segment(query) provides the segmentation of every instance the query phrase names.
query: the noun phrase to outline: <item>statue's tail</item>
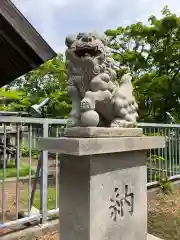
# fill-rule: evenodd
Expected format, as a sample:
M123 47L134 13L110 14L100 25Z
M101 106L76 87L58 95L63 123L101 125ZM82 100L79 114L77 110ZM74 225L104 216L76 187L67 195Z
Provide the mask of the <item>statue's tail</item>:
M133 94L133 90L132 81L131 83L132 78L129 74L125 74L121 79L120 84L119 91L124 94L127 99L131 99Z
M120 83L123 84L131 84L132 86L132 79L131 75L127 73L128 74L123 75L123 77L121 79Z

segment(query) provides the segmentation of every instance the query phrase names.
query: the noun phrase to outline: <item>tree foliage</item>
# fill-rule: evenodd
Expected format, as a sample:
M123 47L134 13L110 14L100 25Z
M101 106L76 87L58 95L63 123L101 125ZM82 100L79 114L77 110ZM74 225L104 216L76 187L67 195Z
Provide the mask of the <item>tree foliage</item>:
M166 5L162 11L162 17L150 16L148 20L150 24L146 25L141 22L134 23L125 27L120 26L116 29L110 29L105 32L110 39L110 46L113 51L113 57L117 64L117 73L119 80L126 72L130 72L133 78L134 89L137 100L139 104L140 121L149 121L163 122L166 111L171 112L178 122L180 119L180 40L180 17L175 14L171 13ZM19 111L26 110L33 104L37 104L47 97L51 98L49 113L51 117L66 117L71 108L71 101L67 93L67 70L65 61L60 53L57 57L45 63L38 68L26 74L22 78L17 79L8 86L6 90L0 91L0 98L4 94L12 100L0 107L6 110L15 110Z
M66 64L61 53L58 56L49 61L43 64L38 68L28 73L13 82L7 87L11 89L12 87L16 89L16 91L21 92L21 97L20 101L17 101L10 104L11 109L20 111L28 109L31 105L40 103L45 97L50 97L51 101L48 109L50 117L66 117L70 109L71 105L71 101L67 93L67 71Z
M180 17L175 14L171 13L166 5L162 11L162 18L158 19L153 15L149 17L149 25L144 25L141 21L121 28L121 26L114 30L110 29L106 31L106 35L110 38L110 46L113 50L113 57L120 67L117 73L120 78L124 73L129 72L132 74L135 93L139 104L141 121L163 121L166 110L170 112L180 121L180 117L178 113L180 108L180 71Z

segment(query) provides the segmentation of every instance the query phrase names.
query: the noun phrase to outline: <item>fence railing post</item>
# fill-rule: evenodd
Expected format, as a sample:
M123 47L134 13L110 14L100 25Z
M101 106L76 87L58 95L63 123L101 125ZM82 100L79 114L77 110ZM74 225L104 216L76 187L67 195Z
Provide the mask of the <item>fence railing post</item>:
M40 185L41 183L40 190L40 209L42 216L41 223L44 224L47 220L47 210L48 212L47 206L48 188L48 151L44 151L42 152L41 165L41 178ZM43 124L43 137L48 137L48 136L49 128L48 130L49 124L45 122Z

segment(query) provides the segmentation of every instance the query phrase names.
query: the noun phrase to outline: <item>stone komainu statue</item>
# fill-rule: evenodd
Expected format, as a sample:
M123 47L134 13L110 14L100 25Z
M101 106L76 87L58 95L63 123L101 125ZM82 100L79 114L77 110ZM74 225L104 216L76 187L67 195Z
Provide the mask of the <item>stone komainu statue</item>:
M116 127L136 127L136 120L138 116L137 111L138 107L133 94L133 89L130 75L124 75L118 84L116 76L115 66L112 58L110 49L107 45L108 43L105 37L100 38L96 34L88 33L79 33L76 37L71 36L67 37L65 42L67 47L66 53L66 57L68 64L68 91L72 99L72 109L69 115L67 127L84 126Z

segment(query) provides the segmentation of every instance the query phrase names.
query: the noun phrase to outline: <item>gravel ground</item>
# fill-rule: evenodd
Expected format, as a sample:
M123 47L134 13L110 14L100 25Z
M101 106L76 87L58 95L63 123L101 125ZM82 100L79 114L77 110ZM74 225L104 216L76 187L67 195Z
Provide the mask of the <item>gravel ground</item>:
M5 221L11 221L15 220L17 216L16 196L16 182L5 182L4 186L5 190L5 210L4 214L5 218ZM20 198L19 206L19 210L22 210L22 207L24 210L24 206L22 206L21 201L21 194L23 194L24 189L27 193L28 184L27 182L19 181L18 192L19 190L19 200ZM53 160L51 160L48 162L49 166L49 173L54 173L55 176L55 169L56 171L55 165L55 161ZM3 186L1 182L0 184L0 220L2 220L2 190ZM6 228L0 228L0 237L6 233L12 232L11 231L11 230ZM34 161L34 168L37 163L37 162Z
M59 235L58 231L53 231L55 232L52 232L43 236L40 238L38 239L41 240L58 240L59 239ZM37 238L32 239L35 240L37 240Z
M180 238L180 189L175 189L172 193L166 194L160 193L155 196L155 197L148 201L148 232L160 238L167 240L179 240Z
M5 186L5 209L6 209L4 213L5 221L6 222L15 220L17 215L16 199L16 184L15 182L11 182L9 183L5 183L4 188ZM0 184L0 219L2 219L2 184ZM20 197L22 192L26 187L27 189L27 184L23 184L22 182L20 183L19 184L19 191L20 195L19 195ZM0 228L0 236L1 236L6 233L11 232L11 230L7 228ZM21 208L21 201L19 204L19 208Z

